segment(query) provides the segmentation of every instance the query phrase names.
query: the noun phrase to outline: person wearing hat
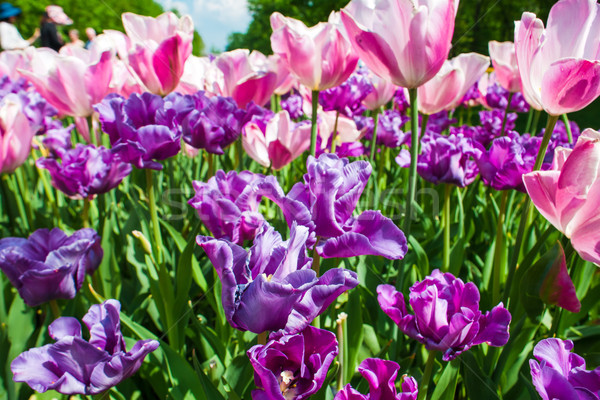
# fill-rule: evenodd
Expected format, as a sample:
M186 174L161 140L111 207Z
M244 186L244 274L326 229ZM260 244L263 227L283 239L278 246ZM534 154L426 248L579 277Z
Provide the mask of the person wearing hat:
M32 44L40 35L39 29L36 29L33 36L26 40L22 37L17 28L14 24L16 21L17 16L21 14L21 9L7 2L0 3L0 47L4 50L24 49Z
M46 8L41 21L41 46L51 48L57 51L64 45L64 40L58 33L56 25L71 25L73 22L63 11L62 7L55 5L48 5Z

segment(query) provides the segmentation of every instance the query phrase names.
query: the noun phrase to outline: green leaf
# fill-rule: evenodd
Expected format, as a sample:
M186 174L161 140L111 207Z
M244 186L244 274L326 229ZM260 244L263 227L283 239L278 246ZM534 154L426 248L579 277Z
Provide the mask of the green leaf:
M192 356L195 371L203 388L205 393L207 394L209 399L214 400L225 400L225 399L218 390L214 386L210 380L202 370L197 358L195 351L193 351Z
M431 400L453 400L455 397L456 387L458 379L458 374L460 367L460 359L455 359L447 363L441 376L436 384L435 389L432 395Z

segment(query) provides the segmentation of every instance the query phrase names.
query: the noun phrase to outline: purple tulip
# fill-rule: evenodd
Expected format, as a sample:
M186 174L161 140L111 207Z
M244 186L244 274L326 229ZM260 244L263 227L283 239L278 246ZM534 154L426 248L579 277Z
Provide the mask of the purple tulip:
M497 83L494 83L488 87L485 97L486 97L485 101L488 106L493 109L498 109L505 111L508 104L509 91L505 89ZM515 92L511 100L510 110L521 113L529 112L530 107L521 92Z
M338 353L338 345L335 335L328 331L309 326L298 334L287 335L271 340L265 345L257 345L251 348L247 353L255 372L255 383L258 388L252 391L252 400L284 400L291 399L298 400L307 399L318 391L324 383L329 367Z
M223 154L225 148L231 144L239 137L246 113L243 109L239 109L236 102L232 98L228 97L215 96L210 98L205 96L204 92L199 92L189 97L193 100L195 105L193 110L182 120L183 139L186 143L195 148L200 149L205 149L207 152L215 154Z
M429 132L441 133L449 129L451 125L452 125L458 122L455 118L450 118L448 111L441 111L430 115L427 121L427 127L426 131ZM421 123L422 116L420 114L419 118Z
M479 311L480 294L476 286L470 282L464 284L462 280L449 273L442 273L436 269L421 282L416 282L410 289L409 302L415 314L408 314L403 295L390 285L379 285L377 289L379 303L383 311L398 325L400 330L410 337L424 344L427 349L443 351L443 361L450 361L464 351L475 345L483 343L497 347L505 346L509 338L508 330L511 316L501 303L490 311L483 314Z
M103 131L109 135L112 146L120 151L124 161L134 164L137 168L162 169L162 165L155 161L166 159L175 155L180 151L181 146L179 121L193 108L193 103L186 102L182 95L175 93L164 98L150 93L144 93L140 95L134 93L127 99L115 94L109 95L94 107L99 114Z
M404 144L407 144L410 140L410 132L406 133L402 129L406 123L410 118L396 110L386 110L379 116L377 134L376 140L378 145L393 148L399 147ZM372 118L368 127L367 127L364 139L371 141L373 130Z
M352 74L345 82L338 86L319 92L319 104L322 105L324 111L329 111L333 110L338 112L351 118L364 112L365 108L362 103L369 93L373 91L373 86L365 73L359 71Z
M301 331L318 315L322 313L340 294L358 285L356 273L343 269L330 269L319 278L310 267L313 260L306 255L306 243L309 233L308 228L294 224L290 231L290 239L285 242L271 226L265 224L257 235L249 251L227 240L198 236L197 242L206 252L221 279L222 287L222 300L226 318L233 327L240 330L248 330L256 333L281 330L290 333ZM258 310L270 310L267 312L258 312Z
M471 86L467 91L463 97L461 101L461 105L465 107L470 107L479 104L480 94L478 87L479 82L477 82Z
M452 134L448 136L432 133L428 133L421 138L421 144L422 148L421 153L418 158L417 167L418 174L426 180L435 184L445 183L465 187L474 181L479 172L475 159L479 158L482 152L480 148L473 143L472 139L466 137L461 134ZM396 161L401 167L406 168L410 166L410 153L404 148L396 158Z
M526 192L521 175L532 171L541 141L541 137L531 137L527 134L521 136L514 132L509 132L508 135L495 139L487 151L483 151L481 157L476 160L479 167L481 177L485 184L497 190L502 190L515 189L522 192Z
M533 351L533 355L539 362L533 360L529 361L533 384L543 400L562 399L587 400L600 399L600 367L593 370L586 370L586 364L584 359L576 353L571 353L574 343L570 340L563 340L556 338L546 338L537 343Z
M63 298L70 299L74 298L77 292L82 286L86 273L91 274L96 270L102 260L103 252L100 238L94 230L88 228L77 231L69 237L57 227L50 231L46 229L40 229L31 234L28 239L12 237L0 239L0 268L7 276L12 284L16 288L26 304L33 307L54 299Z
M48 328L49 336L57 342L23 352L12 362L11 367L16 382L25 382L38 393L53 389L62 394L78 394L93 395L102 393L133 375L140 367L146 355L158 348L159 342L155 340L139 340L128 353L120 329L120 303L116 300L108 300L101 304L92 305L82 320L90 331L90 341L83 340L80 322L71 317L62 317L55 320Z
M544 160L544 163L550 164L554 158L555 149L560 146L561 147L573 149L580 135L581 131L577 123L573 121L569 121L569 125L571 129L572 137L572 143L569 143L566 127L563 121L559 120L556 124L550 139ZM542 129L538 136L542 138L546 129Z
M316 158L309 156L307 160L307 172L304 176L304 183L299 182L293 186L287 197L292 200L300 202L309 210L314 226L314 234L321 240L315 245L319 255L325 258L338 257L342 258L363 255L380 255L390 259L402 259L407 250L406 239L402 231L388 218L383 216L380 211L368 210L356 217L352 215L372 171L370 163L366 161L357 161L350 163L347 158L340 159L337 155L325 153Z
M409 100L407 95L408 93L406 89L402 88L398 88L395 93L393 98L394 108L398 110L400 112L405 114L410 107L410 105Z
M361 394L350 386L350 383L335 395L334 400L416 400L418 395L418 386L416 380L412 377L402 376L401 393L397 393L396 385L395 383L400 369L400 365L393 361L371 358L367 358L359 365L358 370L363 377L368 381L370 390L368 395Z
M490 111L479 111L480 122L483 129L489 133L490 141L494 138L502 136L502 126L505 114L504 110L495 109ZM506 118L504 133L505 134L510 131L514 131L517 114L513 113L509 113Z
M282 97L281 102L281 106L282 110L288 111L290 118L294 119L299 119L304 114L302 109L303 101L303 97L299 94L290 94L290 95Z
M37 160L37 166L48 170L51 174L53 186L60 190L68 196L77 199L86 198L107 192L118 186L121 181L131 172L131 165L122 161L120 155L112 150L92 145L77 144L74 149L67 150L57 149L61 162L54 158L42 158Z
M42 139L43 146L49 150L53 156L58 157L58 152L68 150L72 148L71 134L76 125L72 124L66 127L63 126L60 120L53 120L51 124L49 124Z

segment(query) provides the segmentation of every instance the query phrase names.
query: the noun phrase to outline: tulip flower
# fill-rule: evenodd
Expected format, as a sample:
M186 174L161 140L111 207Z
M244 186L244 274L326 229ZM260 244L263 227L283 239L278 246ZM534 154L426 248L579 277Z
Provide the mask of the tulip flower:
M564 340L557 338L547 338L538 342L534 348L533 355L537 360L529 360L533 385L543 400L562 399L600 399L600 367L593 370L586 370L586 363L582 356L571 352L574 346L572 340Z
M242 144L246 152L253 160L266 167L271 167L275 170L279 170L291 162L298 157L309 148L310 142L310 124L304 123L295 123L291 121L288 112L284 110L276 114L265 122L259 123L252 121L246 124L243 128Z
M273 339L264 345L257 345L251 348L247 353L255 372L255 383L258 388L252 391L252 400L286 400L290 399L299 400L308 399L320 389L324 382L329 368L338 353L338 345L335 335L328 331L309 326L299 334L287 335Z
M116 187L131 171L131 165L122 161L118 152L102 147L97 147L90 145L77 144L76 148L67 150L58 149L57 154L61 161L51 157L38 159L37 166L48 170L52 178L52 185L68 196L77 199L88 198L97 194L105 193Z
M120 303L116 300L107 300L103 304L93 304L82 319L90 333L90 340L83 339L81 326L77 319L70 317L60 317L48 326L49 336L57 342L31 349L19 355L10 365L16 382L25 382L38 393L53 390L66 395L76 394L95 395L105 392L136 373L147 354L159 348L159 341L149 339L137 341L127 353L125 342L120 330Z
M573 150L559 147L555 151L553 163L550 169L545 171L536 171L523 176L524 185L533 203L541 214L555 227L569 238L574 248L580 255L584 259L600 265L600 220L598 212L598 204L600 204L600 133L591 129L586 129L580 136Z
M396 385L395 383L400 369L400 365L393 361L371 358L367 358L358 366L358 372L369 382L369 395L363 395L354 389L349 384L336 394L333 400L416 400L418 393L418 386L416 381L413 377L409 377L405 375L401 377L401 393L397 393Z
M184 94L194 95L199 91L206 91L206 95L223 95L224 79L223 73L215 64L214 60L212 61L207 57L198 57L191 54L184 64L184 70L178 86L174 91Z
M0 269L6 274L25 302L30 306L36 306L51 300L61 298L73 299L81 287L86 274L92 274L97 268L102 260L103 252L98 234L92 229L82 229L69 236L59 229L55 228L50 231L46 229L40 229L31 234L28 239L11 237L0 239Z
M480 294L476 286L470 282L466 283L449 273L442 273L436 269L421 282L416 282L410 289L409 302L415 315L408 313L402 293L398 292L390 285L379 285L377 289L379 303L382 309L399 327L404 334L424 344L427 349L443 351L443 361L455 359L459 354L475 345L483 343L497 347L505 346L509 338L508 330L511 316L501 303L484 314L479 309Z
M580 110L584 108L600 95L600 24L600 5L594 0L560 0L550 10L546 29L542 21L532 13L524 12L520 21L515 22L515 51L521 79L523 93L528 103L537 110L545 110L549 114L555 116Z
M418 88L418 105L419 111L425 114L434 114L443 110L452 110L459 106L468 90L476 83L485 72L488 67L490 62L488 57L475 53L465 53L445 62L439 72L430 80Z
M172 11L162 14L155 18L137 15L129 12L122 14L123 25L126 33L131 41L131 48L128 55L128 63L142 82L150 92L160 95L165 95L171 92L176 88L183 73L185 63L192 51L192 44L194 28L192 18L188 15L178 18Z
M399 86L407 88L417 88L434 77L439 72L450 51L458 0L382 0L376 2L368 0L352 0L341 12L341 18L355 51L368 68L379 76Z
M515 46L513 42L504 42L490 41L488 45L489 52L498 83L506 90L512 93L520 92L521 88L521 81L515 53Z
M379 211L368 210L356 217L352 215L371 173L371 164L365 161L356 161L351 163L345 158L341 159L335 154L324 153L317 158L309 156L307 160L307 172L304 176L304 183L300 182L294 185L288 195L288 199L300 202L309 210L312 221L315 225L314 234L321 239L315 246L319 255L326 258L333 257L349 257L363 255L380 255L390 259L402 259L407 250L406 238L403 233L390 219L383 216Z
M36 132L37 128L32 125L24 111L23 103L20 97L16 94L8 94L2 100L0 107L0 173L11 173L25 161L29 155L31 148L32 139Z
M367 76L371 83L373 89L363 100L363 104L370 110L375 110L382 107L391 101L397 89L397 87L385 79L381 78L373 73L373 72L368 69Z
M397 111L392 109L393 110L386 110L379 115L376 142L377 144L392 148L400 147L401 145L410 143L410 133L405 132L402 128L411 119ZM371 118L370 124L364 136L365 140L371 140L373 132L373 123Z
M314 91L324 90L340 85L352 74L356 67L358 59L348 41L334 24L322 22L310 28L300 21L275 12L270 17L271 25L273 32L271 36L271 45L274 53L279 55L285 62L288 69L299 81L303 85Z
M0 76L6 75L12 80L17 80L21 76L20 69L28 70L30 67L30 61L29 56L32 54L33 48L29 48L26 50L7 50L0 52Z
M335 268L329 270L319 277L310 267L313 260L306 255L306 243L309 237L309 228L292 224L289 240L283 241L279 233L265 223L255 238L252 246L249 251L227 240L198 236L197 242L206 252L218 274L222 285L222 302L227 321L236 329L258 333L281 330L285 333L295 333L303 330L334 301L342 293L359 285L356 273L345 269ZM268 313L256 311L269 309Z
M246 49L239 49L223 53L215 59L214 64L223 72L224 84L222 91L223 95L232 97L236 102L239 107L243 108L252 101L258 105L263 106L268 102L276 87L278 82L277 72L272 67L266 56L257 51L250 52Z
M291 94L281 98L281 109L287 111L289 115L292 119L296 120L302 117L303 113L303 99L301 95L297 94Z
M373 90L373 86L363 72L355 72L341 85L319 92L319 103L323 108L324 111L335 111L351 118L357 115L361 115L364 111L364 106L361 104L363 100Z

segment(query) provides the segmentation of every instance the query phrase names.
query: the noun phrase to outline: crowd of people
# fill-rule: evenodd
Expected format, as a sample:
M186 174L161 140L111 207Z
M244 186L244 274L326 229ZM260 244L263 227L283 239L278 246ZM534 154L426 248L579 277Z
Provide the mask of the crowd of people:
M57 26L65 26L72 25L73 21L67 16L62 7L55 5L50 5L45 8L40 20L40 27L36 29L33 35L27 39L23 38L15 24L18 16L22 14L22 10L8 2L4 2L0 4L0 46L2 50L8 50L23 49L34 44L39 39L40 46L51 48L57 51L64 46L68 46L88 48L90 44L96 36L95 30L90 27L86 28L85 33L87 37L87 43L80 39L79 31L75 29L68 30L68 41L64 38L57 28Z

